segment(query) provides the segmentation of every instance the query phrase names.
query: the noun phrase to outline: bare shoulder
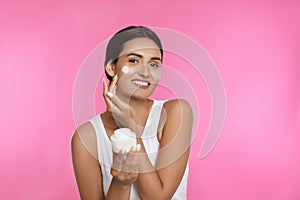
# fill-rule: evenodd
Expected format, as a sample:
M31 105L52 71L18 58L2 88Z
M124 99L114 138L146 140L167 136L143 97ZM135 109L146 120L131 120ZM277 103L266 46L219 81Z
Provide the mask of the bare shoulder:
M158 130L162 130L162 131L161 135L165 137L168 135L168 137L181 132L183 132L178 130L182 129L184 126L187 131L183 131L191 133L190 129L191 129L193 121L193 113L192 108L189 103L189 102L183 99L173 99L166 102L165 102L163 106L163 110L161 114L160 125L160 129Z
M88 121L78 127L75 131L76 132L81 136L90 137L91 137L91 136L96 134L95 131L95 130L92 124L90 124L92 123Z
M167 115L172 114L172 115L177 113L177 115L188 114L192 114L192 109L188 101L183 99L173 99L166 102L165 102L163 107Z
M97 150L97 139L95 130L92 124L88 121L78 127L74 132L71 143L72 143L72 148L78 148L79 146L83 146L87 152L91 154L95 159L98 159Z

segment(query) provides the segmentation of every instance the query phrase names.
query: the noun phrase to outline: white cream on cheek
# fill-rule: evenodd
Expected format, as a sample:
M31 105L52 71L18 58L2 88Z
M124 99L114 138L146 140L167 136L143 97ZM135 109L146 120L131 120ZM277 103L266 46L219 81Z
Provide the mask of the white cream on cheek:
M129 71L129 70L128 66L124 65L126 66L123 66L121 70L122 70L123 74L127 74Z

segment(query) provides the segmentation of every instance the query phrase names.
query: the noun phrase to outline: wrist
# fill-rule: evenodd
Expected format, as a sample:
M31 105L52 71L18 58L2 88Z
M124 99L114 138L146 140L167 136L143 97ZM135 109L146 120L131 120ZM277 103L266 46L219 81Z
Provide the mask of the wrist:
M126 190L130 190L133 183L131 182L126 182L120 181L117 177L113 177L112 184L114 184L114 186L121 190L126 191Z

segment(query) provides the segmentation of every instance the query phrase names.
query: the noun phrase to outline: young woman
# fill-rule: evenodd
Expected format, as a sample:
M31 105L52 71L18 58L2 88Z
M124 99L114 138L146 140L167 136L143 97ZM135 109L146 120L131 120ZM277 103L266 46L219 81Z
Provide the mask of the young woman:
M163 54L161 42L155 33L148 28L141 26L131 26L117 32L111 39L107 46L105 64L105 72L110 84L103 80L103 95L107 107L107 111L96 116L76 129L72 139L72 154L74 170L80 195L83 200L115 199L119 200L126 199L186 199L189 151L193 119L192 109L187 101L179 99L165 101L148 99L159 83L162 64ZM121 128L129 128L135 135L138 146L133 146L129 152L124 150L117 152L112 151L111 135Z

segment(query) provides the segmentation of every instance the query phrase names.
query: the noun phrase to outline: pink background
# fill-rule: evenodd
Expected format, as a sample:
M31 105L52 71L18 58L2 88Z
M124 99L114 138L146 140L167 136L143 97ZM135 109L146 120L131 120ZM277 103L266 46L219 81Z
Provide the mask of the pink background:
M0 1L0 89L1 93L0 116L1 121L0 132L0 199L79 199L76 183L73 173L70 149L70 139L75 127L72 108L72 95L74 83L81 64L91 50L119 29L131 24L174 29L193 38L206 49L218 67L224 82L227 98L227 113L225 125L221 137L212 152L204 159L198 159L199 150L209 123L209 117L204 117L198 132L192 144L190 160L190 173L188 199L216 200L220 199L237 200L296 200L300 199L300 105L299 101L300 59L300 31L299 14L300 4L296 1L207 1L173 1L169 3L156 0L146 2L138 1L106 1L78 1L26 1ZM204 87L203 99L199 104L202 116L209 116L209 96ZM96 98L102 96L97 88Z

